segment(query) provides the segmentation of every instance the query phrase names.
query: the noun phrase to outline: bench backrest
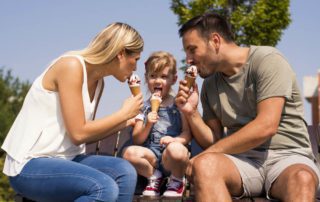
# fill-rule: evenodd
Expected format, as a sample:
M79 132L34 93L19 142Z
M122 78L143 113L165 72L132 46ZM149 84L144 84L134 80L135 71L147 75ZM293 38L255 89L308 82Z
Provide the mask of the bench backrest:
M119 151L128 140L130 140L131 136L131 132L132 128L131 127L127 127L114 134L110 135L102 140L92 143L86 145L86 153L89 154L95 154L113 156L120 156L120 155Z
M131 136L131 132L132 128L131 127L127 127L117 133L111 135L100 141L86 145L86 153L89 154L96 154L105 155L116 156L120 156L119 152L125 143L126 141L130 140ZM311 143L312 149L314 153L314 154L319 160L319 155L320 149L319 145L320 141L320 126L310 126L312 125L308 126L308 131ZM197 144L194 140L193 140L191 144L191 150L192 156L193 156L202 151L202 150Z

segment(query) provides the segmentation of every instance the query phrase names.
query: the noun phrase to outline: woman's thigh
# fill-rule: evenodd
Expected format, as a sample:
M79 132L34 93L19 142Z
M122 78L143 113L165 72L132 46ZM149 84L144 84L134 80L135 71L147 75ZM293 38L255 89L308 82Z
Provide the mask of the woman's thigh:
M133 166L127 161L121 158L114 157L110 156L92 155L78 155L73 161L77 162L81 164L85 165L100 171L108 175L114 179L115 180L119 179L120 176L125 176L127 181L128 180L135 182L136 178L136 172Z
M92 155L78 155L73 161L86 165L100 171L110 177L116 182L119 189L119 195L117 201L121 202L123 201L128 202L126 201L131 201L134 194L137 178L137 174L135 169L128 161L121 158L114 157L110 156Z
M108 200L112 201L116 200L119 194L119 189L117 184L113 178L98 170L89 166L77 162L56 158L37 158L29 161L18 176L10 177L10 182L15 191L31 199L38 201L74 201L84 196L87 200L108 201Z

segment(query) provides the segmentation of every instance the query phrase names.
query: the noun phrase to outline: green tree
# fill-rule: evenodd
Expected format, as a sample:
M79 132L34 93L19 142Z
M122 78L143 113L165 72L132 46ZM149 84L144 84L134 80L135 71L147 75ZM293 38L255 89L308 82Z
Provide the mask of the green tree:
M12 76L11 71L5 71L3 67L0 70L0 145L2 145L3 141L11 126L14 120L21 108L25 96L30 87L29 82L21 82L19 79ZM3 174L1 172L0 177L0 201L12 201L13 199L14 193L8 182L8 178ZM0 168L2 171L4 159L5 158L4 151L0 149Z
M235 34L235 40L238 45L265 45L276 46L281 37L283 30L287 28L291 21L289 9L290 0L211 0L172 0L171 5L172 10L178 17L178 25L182 24L194 16L202 14L206 12L213 11L222 15L228 20L230 21L232 28Z
M14 196L15 194L13 190L10 186L8 181L8 177L5 175L1 173L0 174L0 201L13 201ZM1 170L2 170L4 163L5 155L4 155L0 157L0 166Z
M0 143L2 143L5 137L20 109L23 103L24 98L30 86L29 82L21 82L19 79L12 76L11 71L5 71L3 67L0 70L0 127ZM0 157L2 154L0 152Z

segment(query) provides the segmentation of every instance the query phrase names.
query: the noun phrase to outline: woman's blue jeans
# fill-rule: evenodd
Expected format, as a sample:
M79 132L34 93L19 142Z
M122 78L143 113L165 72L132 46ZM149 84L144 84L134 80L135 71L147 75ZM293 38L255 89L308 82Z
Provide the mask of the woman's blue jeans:
M107 156L89 155L79 155L71 161L58 158L36 158L29 161L24 167L19 175L9 178L11 185L16 192L32 200L39 201L51 201L55 202L59 201L63 202L72 201L82 202L93 201L107 201L132 202L136 184L137 176L136 172L133 166L124 159Z

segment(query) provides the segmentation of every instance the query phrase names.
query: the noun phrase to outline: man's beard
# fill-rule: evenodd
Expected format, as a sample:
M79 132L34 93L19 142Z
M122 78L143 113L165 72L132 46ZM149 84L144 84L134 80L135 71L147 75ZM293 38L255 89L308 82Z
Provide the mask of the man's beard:
M207 71L200 71L199 74L200 77L204 79L210 76L211 75L213 74L211 73L210 73ZM206 68L202 68L205 70L206 70Z

